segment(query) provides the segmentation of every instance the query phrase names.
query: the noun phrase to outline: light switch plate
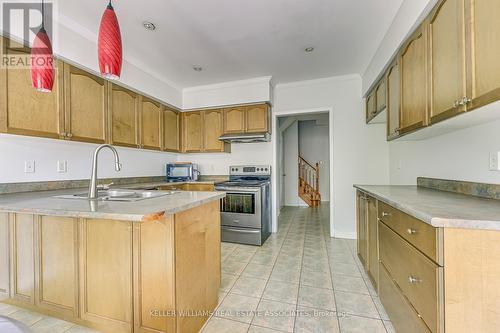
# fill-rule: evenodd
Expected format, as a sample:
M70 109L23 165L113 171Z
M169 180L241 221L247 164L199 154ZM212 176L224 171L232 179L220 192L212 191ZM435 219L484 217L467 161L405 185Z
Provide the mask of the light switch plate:
M60 173L66 173L67 171L67 161L57 161L57 172Z
M492 171L500 171L499 158L500 152L491 152L489 158L489 170Z
M29 160L31 161L25 161L24 168L24 172L27 173L35 173L35 161L33 160Z

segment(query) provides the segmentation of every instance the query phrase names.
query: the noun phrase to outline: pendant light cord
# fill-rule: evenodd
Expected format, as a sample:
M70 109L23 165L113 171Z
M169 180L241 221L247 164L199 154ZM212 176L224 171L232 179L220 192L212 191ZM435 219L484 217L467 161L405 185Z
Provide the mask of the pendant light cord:
M45 30L44 25L44 0L41 0L41 5L42 21L41 27L44 31Z

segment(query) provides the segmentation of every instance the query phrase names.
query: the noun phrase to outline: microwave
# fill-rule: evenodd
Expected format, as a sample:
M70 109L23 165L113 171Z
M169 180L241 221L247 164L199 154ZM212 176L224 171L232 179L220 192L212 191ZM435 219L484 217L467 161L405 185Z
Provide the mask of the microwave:
M171 182L174 181L197 181L199 176L198 168L196 164L188 163L168 163L166 166L166 180Z

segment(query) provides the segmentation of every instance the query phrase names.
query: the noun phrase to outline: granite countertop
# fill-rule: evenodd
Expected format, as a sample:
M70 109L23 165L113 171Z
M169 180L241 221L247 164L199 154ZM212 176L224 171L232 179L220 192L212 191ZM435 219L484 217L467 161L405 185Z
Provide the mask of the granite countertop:
M83 199L71 199L53 198L55 196L86 192L86 188L77 188L75 189L16 193L0 195L0 212L10 212L72 217L110 219L141 222L158 220L164 216L172 214L205 204L224 197L225 192L201 192L179 191L169 195L132 202L104 201L97 201L93 202ZM131 184L126 186L117 186L113 188L139 188L168 184L165 182L151 183Z
M410 215L435 227L472 229L495 230L500 231L500 201L492 199L488 199L414 186L396 186L362 185L355 185L354 187Z

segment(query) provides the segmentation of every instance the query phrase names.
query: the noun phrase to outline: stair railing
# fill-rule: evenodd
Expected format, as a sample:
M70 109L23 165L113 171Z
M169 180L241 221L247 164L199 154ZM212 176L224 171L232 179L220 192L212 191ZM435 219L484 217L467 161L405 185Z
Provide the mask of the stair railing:
M316 162L315 166L314 166L302 157L300 155L298 158L299 180L299 190L300 194L305 194L310 196L311 202L310 206L317 206L321 199L319 186L320 170L320 164Z

